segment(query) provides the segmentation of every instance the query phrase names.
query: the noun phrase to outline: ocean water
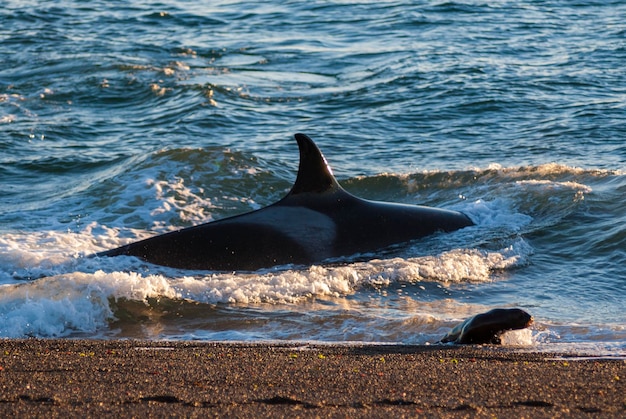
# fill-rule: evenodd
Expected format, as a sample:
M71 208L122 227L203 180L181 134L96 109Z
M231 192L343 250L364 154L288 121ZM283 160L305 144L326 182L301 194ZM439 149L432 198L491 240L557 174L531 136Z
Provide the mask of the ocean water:
M621 356L626 355L626 4L622 1L269 1L149 1L139 2L25 1L7 0L0 9L0 337L130 338L196 340L434 343L465 317L496 307L522 307L535 317L533 328L509 334L504 343L542 351L572 351ZM305 132L318 143L342 185L353 194L370 199L428 205L464 211L477 226L338 263L234 273L173 270L129 258L87 258L90 254L161 233L257 209L284 197L294 180L299 163L295 132Z

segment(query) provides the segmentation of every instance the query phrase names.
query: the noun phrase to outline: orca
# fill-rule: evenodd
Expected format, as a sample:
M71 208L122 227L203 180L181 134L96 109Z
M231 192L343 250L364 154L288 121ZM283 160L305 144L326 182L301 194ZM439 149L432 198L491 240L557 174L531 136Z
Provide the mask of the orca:
M296 134L295 138L299 146L300 160L296 181L287 195L276 203L254 211L160 235L96 254L97 257L134 256L153 264L181 269L223 271L251 271L283 265L312 265L330 259L377 251L392 245L408 242L439 232L449 232L474 225L464 213L415 205L372 201L359 198L345 191L336 180L324 156L317 146L306 134Z

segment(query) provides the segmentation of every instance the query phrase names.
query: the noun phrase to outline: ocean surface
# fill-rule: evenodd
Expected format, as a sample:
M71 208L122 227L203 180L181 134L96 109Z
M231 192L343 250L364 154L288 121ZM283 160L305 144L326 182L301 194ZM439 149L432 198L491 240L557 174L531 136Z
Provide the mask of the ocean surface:
M434 343L463 318L497 307L521 307L535 316L533 328L508 334L504 344L543 351L567 350L626 357L626 2L622 1L279 1L3 1L0 15L0 337L135 338L159 340ZM305 132L317 142L343 187L357 196L378 200L420 204L464 211L477 225L449 234L438 234L394 250L311 267L286 266L255 272L186 271L155 266L133 258L88 258L91 254L157 234L254 210L275 202L289 192L299 166L294 132Z

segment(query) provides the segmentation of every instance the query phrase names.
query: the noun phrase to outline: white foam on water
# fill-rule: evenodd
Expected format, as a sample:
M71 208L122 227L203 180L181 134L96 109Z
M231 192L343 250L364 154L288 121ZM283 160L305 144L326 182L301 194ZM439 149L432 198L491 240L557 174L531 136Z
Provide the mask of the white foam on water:
M520 330L514 330L508 331L502 334L501 339L501 344L504 346L532 346L536 344L533 338L533 334L531 329L522 329Z
M487 201L480 199L470 203L466 203L461 210L471 218L474 223L482 227L489 228L493 228L506 227L507 230L514 231L518 231L532 222L531 216L515 212L510 206L510 200L498 198L493 200Z
M177 177L170 181L150 179L146 179L146 185L154 189L156 198L161 204L150 212L150 217L154 220L153 225L156 229L168 230L167 222L171 217L172 213L176 214L181 221L194 223L209 222L212 218L208 210L215 207L210 199L201 197L202 189L194 193L185 184L184 178Z
M143 277L136 273L115 273L107 274L101 271L90 274L76 272L18 284L6 284L1 286L0 301L0 337L60 337L79 332L92 334L105 327L108 321L114 317L109 303L109 298L124 298L136 300L143 300L151 296L167 296L171 298L177 297L165 278L157 276Z

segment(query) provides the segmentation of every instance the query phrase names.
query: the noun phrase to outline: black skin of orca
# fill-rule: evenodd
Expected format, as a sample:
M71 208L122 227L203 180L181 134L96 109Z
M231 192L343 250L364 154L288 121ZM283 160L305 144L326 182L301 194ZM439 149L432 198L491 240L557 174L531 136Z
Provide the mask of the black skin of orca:
M310 138L303 134L295 134L300 153L300 163L296 181L291 190L283 199L262 209L157 236L96 254L96 256L134 256L153 264L182 269L225 271L250 271L282 265L311 265L332 258L344 257L378 250L394 244L403 243L439 232L449 232L474 225L467 216L459 212L414 205L371 201L352 196L339 185L320 150Z
M471 344L501 344L501 335L508 330L516 330L526 328L533 324L533 317L524 310L516 308L508 309L497 308L484 313L478 314L467 319L452 329L445 337L441 339L440 343Z

